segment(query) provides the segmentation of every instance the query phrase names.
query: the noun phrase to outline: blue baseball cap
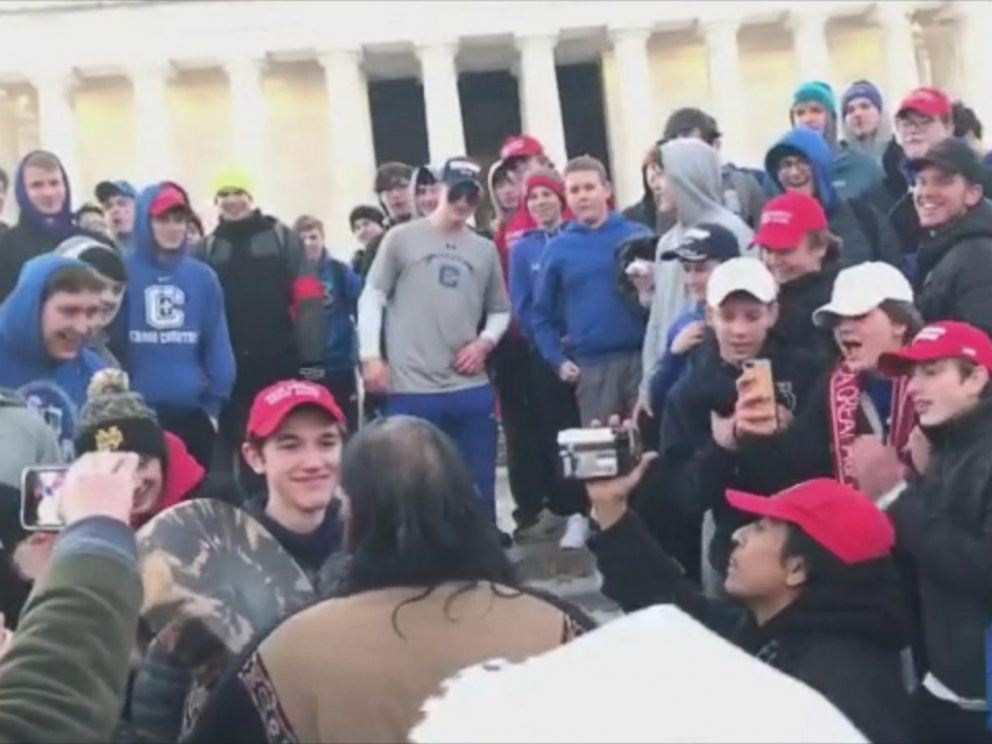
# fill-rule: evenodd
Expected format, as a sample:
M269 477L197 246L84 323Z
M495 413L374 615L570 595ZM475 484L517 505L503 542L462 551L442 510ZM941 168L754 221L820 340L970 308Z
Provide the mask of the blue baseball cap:
M721 225L714 223L704 223L686 230L678 244L674 248L663 253L660 257L663 261L679 260L694 263L699 263L708 260L714 260L724 262L740 255L739 245L737 239L733 233Z
M137 196L136 190L132 184L125 180L120 180L112 181L106 180L97 184L95 188L95 195L97 200L102 204L115 196L123 196L134 200Z

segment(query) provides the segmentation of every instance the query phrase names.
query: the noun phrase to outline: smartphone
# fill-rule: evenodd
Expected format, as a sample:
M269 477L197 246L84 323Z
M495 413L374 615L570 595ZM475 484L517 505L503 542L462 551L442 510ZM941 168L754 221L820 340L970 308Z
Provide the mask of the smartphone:
M26 531L57 532L62 530L65 526L60 503L60 489L66 477L68 466L60 465L44 465L25 468L22 473L21 484L21 525Z
M773 433L778 423L778 415L775 386L771 361L769 359L758 358L745 361L743 366L744 372L739 383L739 388L742 394L757 395L761 400L749 408L755 419L768 421L772 428L768 433Z

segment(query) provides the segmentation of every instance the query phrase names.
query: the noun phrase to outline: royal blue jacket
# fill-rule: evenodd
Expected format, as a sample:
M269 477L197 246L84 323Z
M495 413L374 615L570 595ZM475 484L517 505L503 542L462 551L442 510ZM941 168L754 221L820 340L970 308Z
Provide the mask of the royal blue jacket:
M509 290L514 312L521 330L530 343L535 343L535 325L534 310L536 299L538 281L546 247L560 232L549 232L542 229L534 229L525 233L511 249L509 261Z
M567 358L563 348L561 331L567 335L577 364L596 364L620 355L637 352L642 348L646 318L621 295L617 281L617 247L630 235L649 233L644 226L627 220L614 211L598 228L590 228L579 222L568 223L560 235L548 244L538 282L538 293L533 315L536 341L542 357L557 370ZM563 316L564 328L559 327Z
M0 307L0 386L18 391L57 433L67 461L72 459L72 446L78 412L85 402L87 387L94 373L106 365L95 351L85 348L71 361L55 362L46 354L41 321L45 286L54 272L66 266L84 266L77 260L49 254L29 260L24 266L14 291Z
M327 338L324 361L325 370L335 372L354 370L358 360L356 321L357 317L357 304L363 288L363 281L349 265L325 255L317 266L317 277L324 287L324 305L326 316Z
M127 335L126 363L133 389L142 394L150 405L202 410L212 417L217 416L224 401L229 398L235 380L236 368L227 326L222 290L213 269L187 254L186 245L172 255L158 250L152 234L150 207L164 183L144 189L137 200L133 250L126 256L128 283L125 306Z
M670 327L666 335L665 349L661 357L650 382L650 393L652 409L659 416L663 410L669 394L672 389L688 369L692 352L680 355L674 354L671 350L672 343L675 339L688 325L705 319L705 303L699 303L692 308L680 315Z

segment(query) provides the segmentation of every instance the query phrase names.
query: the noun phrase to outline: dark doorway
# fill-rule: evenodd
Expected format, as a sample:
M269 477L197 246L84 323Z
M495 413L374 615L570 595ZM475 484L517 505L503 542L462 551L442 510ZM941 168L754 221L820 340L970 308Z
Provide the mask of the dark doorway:
M519 92L517 79L507 71L464 73L459 76L459 91L467 154L482 165L485 173L498 158L502 144L508 136L520 133L521 127ZM476 215L477 225L489 225L493 215L490 200L484 199Z
M370 81L368 86L372 123L374 148L377 165L389 161L399 161L415 166L427 163L429 156L424 98L422 85L417 78Z
M610 173L611 168L607 138L601 69L598 62L557 66L557 75L567 153L570 158L585 154L591 155L602 161Z

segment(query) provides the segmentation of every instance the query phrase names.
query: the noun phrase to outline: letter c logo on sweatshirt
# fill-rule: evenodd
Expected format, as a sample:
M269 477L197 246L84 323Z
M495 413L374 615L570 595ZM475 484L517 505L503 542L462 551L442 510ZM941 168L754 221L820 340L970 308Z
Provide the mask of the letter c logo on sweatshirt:
M181 328L185 320L184 306L185 302L185 293L178 287L171 285L151 285L145 289L145 300L146 322L150 327L159 330L167 330Z

